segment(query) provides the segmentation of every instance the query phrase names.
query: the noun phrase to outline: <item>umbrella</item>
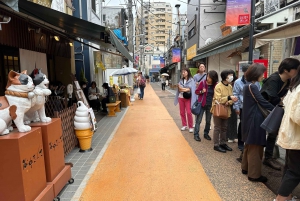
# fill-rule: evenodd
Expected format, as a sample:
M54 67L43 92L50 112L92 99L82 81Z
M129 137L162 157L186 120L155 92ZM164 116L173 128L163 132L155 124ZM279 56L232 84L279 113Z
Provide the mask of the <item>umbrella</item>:
M161 74L161 76L168 76L170 75L166 73L162 73L164 74Z
M132 74L138 72L136 69L129 67L124 67L126 68L119 69L115 71L110 75L114 76L119 76Z

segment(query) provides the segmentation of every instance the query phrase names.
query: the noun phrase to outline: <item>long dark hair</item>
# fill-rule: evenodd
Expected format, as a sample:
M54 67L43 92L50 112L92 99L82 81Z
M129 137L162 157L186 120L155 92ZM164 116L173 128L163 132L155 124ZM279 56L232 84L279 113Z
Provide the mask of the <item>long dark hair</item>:
M192 76L189 68L185 67L181 70L183 71L184 70L188 72L188 77L187 75L188 81L191 77L192 79ZM184 76L182 79L184 80Z
M294 90L296 87L297 89L297 87L300 83L300 67L299 69L298 67L297 74L294 78L292 78L290 85L290 91Z
M212 85L215 85L218 81L218 73L216 71L212 70L211 69L208 73L209 76L212 80Z

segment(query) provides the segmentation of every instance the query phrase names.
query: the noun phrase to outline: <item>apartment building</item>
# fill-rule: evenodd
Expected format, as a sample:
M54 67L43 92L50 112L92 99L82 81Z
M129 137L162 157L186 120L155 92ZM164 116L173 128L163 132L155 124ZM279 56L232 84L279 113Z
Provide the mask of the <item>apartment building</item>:
M135 35L145 34L144 39L144 44L142 43L143 37L135 37L136 46L135 47L137 52L141 45L149 44L156 48L162 51L167 48L169 37L170 30L172 30L172 8L170 3L164 2L146 2L143 4L143 8L139 7L137 10L136 25L135 31ZM143 30L141 30L141 22L143 25ZM143 16L141 19L141 13L143 10Z

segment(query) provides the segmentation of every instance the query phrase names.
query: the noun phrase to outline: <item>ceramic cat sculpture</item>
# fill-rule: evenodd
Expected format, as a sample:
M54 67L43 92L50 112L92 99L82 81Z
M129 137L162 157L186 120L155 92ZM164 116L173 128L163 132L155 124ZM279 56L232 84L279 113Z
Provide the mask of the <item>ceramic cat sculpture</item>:
M51 93L52 92L48 89L46 85L49 84L49 80L47 79L46 75L41 72L41 70L36 69L32 71L31 77L35 86L34 92L35 96L32 100L32 107L26 112L24 120L25 124L29 124L31 122L40 122L38 121L45 122L50 122L51 118L50 117L46 117L45 110L45 97L50 95Z
M19 132L26 132L31 130L31 126L24 125L24 114L30 109L31 105L31 99L35 96L34 92L33 94L34 86L31 76L26 75L26 71L21 72L23 73L18 73L14 71L10 71L8 75L8 82L6 87L5 96L0 96L0 135L8 134L11 129L10 125L12 120L13 120Z

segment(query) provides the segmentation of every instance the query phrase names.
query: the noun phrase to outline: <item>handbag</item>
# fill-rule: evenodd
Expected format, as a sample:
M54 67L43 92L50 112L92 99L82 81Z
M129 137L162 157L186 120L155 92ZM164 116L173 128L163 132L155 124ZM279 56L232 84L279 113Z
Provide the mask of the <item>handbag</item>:
M109 99L109 103L116 103L116 97L114 96L110 96L108 97Z
M186 99L190 99L191 97L191 93L189 92L183 92L183 97Z
M226 105L222 104L220 104L217 100L216 103L213 107L214 107L213 114L214 117L217 117L222 119L226 119L230 118L228 116L228 107Z
M197 115L199 115L201 111L202 107L202 103L204 96L204 95L203 93L201 101L199 103L197 99L192 106L191 110L192 114Z
M284 114L284 110L282 105L277 105L271 112L268 116L263 122L260 126L262 128L268 132L269 133L277 133L280 127L282 119Z
M257 103L258 107L264 118L265 118L269 115L271 111L267 110L267 109L262 107L258 102L254 96L253 94L250 86L252 85L250 83L249 85L249 90L252 96Z

